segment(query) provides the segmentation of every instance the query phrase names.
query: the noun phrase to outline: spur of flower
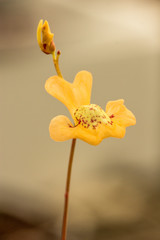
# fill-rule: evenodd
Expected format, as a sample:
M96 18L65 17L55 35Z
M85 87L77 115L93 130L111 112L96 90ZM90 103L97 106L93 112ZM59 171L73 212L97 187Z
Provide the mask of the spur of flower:
M105 111L99 106L95 104L90 103L92 84L92 76L90 72L84 71L80 71L76 76L72 84L68 82L59 76L55 76L51 77L46 81L45 86L46 91L51 95L56 98L64 104L68 109L73 119L73 123L65 116L61 115L53 118L50 123L49 130L51 138L56 141L64 141L70 139L74 139L78 138L88 143L93 145L97 145L104 139L110 137L123 138L125 134L126 127L136 124L136 119L132 112L126 108L122 99L114 101L109 101L106 105Z

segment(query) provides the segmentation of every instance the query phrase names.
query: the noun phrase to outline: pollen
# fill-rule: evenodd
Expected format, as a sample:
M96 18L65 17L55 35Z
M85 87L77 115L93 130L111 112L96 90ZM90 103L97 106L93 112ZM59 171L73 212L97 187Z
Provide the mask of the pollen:
M76 109L74 113L74 116L76 120L76 125L81 124L84 128L95 129L101 124L103 124L108 125L108 124L112 125L113 122L112 122L110 118L104 111L101 107L95 104L90 104L88 105L83 105Z

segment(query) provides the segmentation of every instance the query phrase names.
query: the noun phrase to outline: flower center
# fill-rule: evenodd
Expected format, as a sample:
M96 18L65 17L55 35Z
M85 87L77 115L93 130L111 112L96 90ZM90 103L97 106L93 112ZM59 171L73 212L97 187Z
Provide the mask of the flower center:
M109 116L105 113L101 107L95 104L90 104L88 105L83 105L76 109L74 113L75 118L77 122L77 124L81 124L84 128L96 129L97 128L99 124L111 124L112 126L112 122Z

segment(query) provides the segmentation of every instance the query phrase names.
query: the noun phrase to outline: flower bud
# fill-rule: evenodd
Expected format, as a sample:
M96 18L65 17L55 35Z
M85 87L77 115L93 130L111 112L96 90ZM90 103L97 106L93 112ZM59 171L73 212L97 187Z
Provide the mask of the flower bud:
M43 24L43 20L41 19L38 25L37 30L37 40L40 48L44 53L48 54L52 54L55 50L55 45L53 41L53 37L54 35L55 34L51 33L49 25L47 21L44 22L44 24Z

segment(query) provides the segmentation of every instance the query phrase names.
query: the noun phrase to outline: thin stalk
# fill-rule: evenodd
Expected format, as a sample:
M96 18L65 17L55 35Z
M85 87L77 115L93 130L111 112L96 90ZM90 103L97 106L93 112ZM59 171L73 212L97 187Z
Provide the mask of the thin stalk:
M67 226L67 221L68 211L69 195L70 186L71 176L72 164L73 160L74 152L76 141L76 139L73 139L72 142L70 154L68 168L66 183L65 195L64 206L63 218L62 229L62 235L61 240L66 240Z
M60 70L59 65L59 57L61 53L60 51L57 51L57 55L56 57L55 50L52 55L53 58L54 66L59 77L63 77Z
M71 176L72 164L73 160L74 152L76 141L76 139L72 139L72 143L70 153L68 168L66 183L65 195L64 206L63 218L62 227L62 240L66 240L67 228L67 220L68 212L69 194L70 186ZM60 70L59 65L59 61L60 51L57 51L57 55L55 54L55 50L52 55L55 68L56 71L59 77L63 77Z

